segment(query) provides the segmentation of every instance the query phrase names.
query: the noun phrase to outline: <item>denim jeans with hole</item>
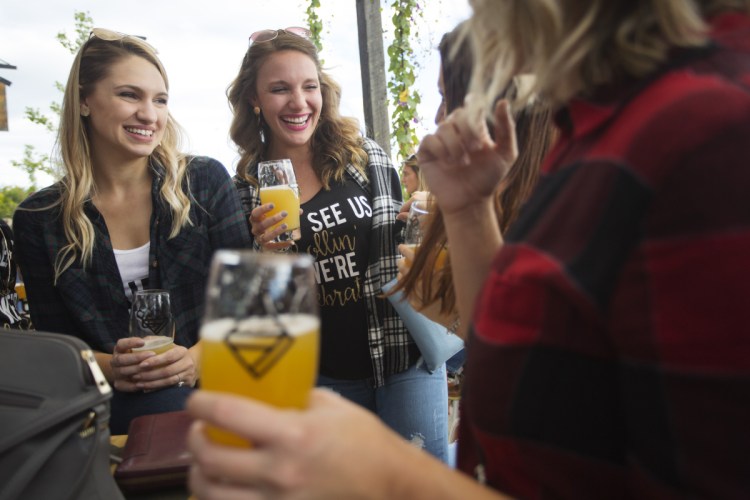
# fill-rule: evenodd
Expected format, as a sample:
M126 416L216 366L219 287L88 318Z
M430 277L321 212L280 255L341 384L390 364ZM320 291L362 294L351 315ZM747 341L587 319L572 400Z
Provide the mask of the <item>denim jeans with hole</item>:
M375 388L371 379L361 380L341 380L319 375L318 386L328 388L377 414L381 420L408 441L430 453L443 462L448 462L448 400L446 374L444 365L430 374L421 359L407 370L387 377L384 386Z

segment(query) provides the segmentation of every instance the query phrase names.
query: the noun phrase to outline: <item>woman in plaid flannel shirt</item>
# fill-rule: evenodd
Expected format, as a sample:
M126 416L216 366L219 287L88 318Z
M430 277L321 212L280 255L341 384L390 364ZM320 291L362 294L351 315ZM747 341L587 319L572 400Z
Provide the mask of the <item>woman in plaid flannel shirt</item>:
M322 323L319 385L328 387L373 411L404 437L443 460L447 452L447 392L444 366L431 374L419 360L421 355L399 317L381 292L382 286L395 276L399 230L396 217L402 201L398 173L382 149L373 141L362 137L355 120L339 116L340 87L320 67L317 51L302 29L266 30L254 33L240 71L227 93L235 114L230 133L241 154L235 179L257 248L305 252L314 256ZM268 229L284 218L282 214L265 218L270 206L260 204L256 178L258 161L291 158L300 190L303 213L301 219L301 239L294 244L271 241L286 229Z
M361 411L317 390L307 412L281 411L238 398L197 395L188 403L192 414L263 444L237 457L210 444L196 428L189 440L196 462L190 484L201 499L235 493L282 498L574 498L746 498L749 490L750 350L746 314L750 292L750 211L747 204L750 146L750 1L738 0L474 0L471 35L482 53L477 69L479 92L469 109L452 114L420 147L418 158L446 219L460 316L471 319L459 453L460 474L415 453ZM539 183L503 242L494 217L491 194L514 160L515 141L509 103L490 101L517 71L533 71L543 94L557 102L560 137L545 161ZM496 124L494 142L488 136L484 95L492 106ZM706 6L733 8L702 21Z
M63 180L28 197L14 213L18 263L24 278L32 319L36 329L78 336L91 347L108 381L114 386L110 425L112 433L126 434L131 417L180 409L198 377L200 350L198 332L210 259L214 249L249 245L249 234L228 171L217 161L204 157L188 157L178 151L180 128L169 113L167 75L153 48L140 38L95 28L74 59L64 97L58 141L64 173ZM159 288L169 290L175 325L175 347L164 353L130 351L144 343L142 339L129 334L129 309L134 289Z

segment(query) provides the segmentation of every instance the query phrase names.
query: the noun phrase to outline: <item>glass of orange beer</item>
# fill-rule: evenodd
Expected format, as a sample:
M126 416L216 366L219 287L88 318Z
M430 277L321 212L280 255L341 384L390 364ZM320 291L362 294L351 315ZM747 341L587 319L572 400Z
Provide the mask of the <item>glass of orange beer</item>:
M169 291L160 289L137 290L134 295L131 310L129 327L131 336L135 336L143 338L145 342L144 346L131 349L135 351L152 351L159 355L174 347L174 322L171 310Z
M265 215L269 218L285 210L288 215L270 229L274 229L283 223L287 224L288 231L277 238L278 241L296 240L301 237L300 226L300 208L299 191L292 163L289 159L274 160L258 162L258 177L260 188L260 199L262 204L273 203L275 207Z
M202 347L200 380L202 389L233 393L256 399L280 407L305 408L317 376L320 326L312 257L306 254L299 255L255 252L251 250L219 250L214 255L210 270L205 313L200 333ZM250 446L246 440L220 429L209 427L207 431L210 438L219 443L236 446Z

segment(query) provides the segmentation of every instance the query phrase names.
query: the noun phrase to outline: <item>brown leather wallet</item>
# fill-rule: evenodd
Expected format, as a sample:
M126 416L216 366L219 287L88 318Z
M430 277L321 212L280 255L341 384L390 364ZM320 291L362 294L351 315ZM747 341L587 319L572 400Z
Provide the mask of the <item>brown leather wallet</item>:
M114 474L115 480L124 492L143 492L178 487L186 487L187 474L191 463L191 456L187 448L187 435L193 420L184 410L143 416L135 418L130 423L127 440L123 452L122 461L117 467Z

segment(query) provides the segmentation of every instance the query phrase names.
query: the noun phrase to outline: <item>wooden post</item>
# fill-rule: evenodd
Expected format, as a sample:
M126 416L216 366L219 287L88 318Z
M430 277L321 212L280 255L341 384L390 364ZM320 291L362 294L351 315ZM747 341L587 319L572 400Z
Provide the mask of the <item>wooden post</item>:
M8 124L7 104L6 99L6 85L4 80L0 78L0 131L9 131Z
M0 76L0 131L9 131L6 95L6 87L11 85L11 82ZM17 66L13 66L0 58L0 69L8 69L15 70Z
M356 0L357 14L363 99L366 129L369 136L381 146L390 158L391 152L391 140L389 126L388 99L386 85L386 69L384 55L380 0Z

